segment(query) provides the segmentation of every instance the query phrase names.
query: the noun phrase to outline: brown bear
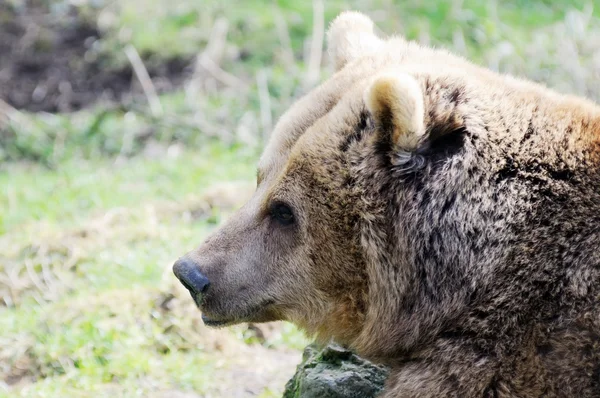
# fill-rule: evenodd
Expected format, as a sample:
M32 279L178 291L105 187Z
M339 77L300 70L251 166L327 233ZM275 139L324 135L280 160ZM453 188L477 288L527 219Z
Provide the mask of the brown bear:
M207 325L221 326L244 322L290 320L321 341L333 339L368 359L389 365L392 370L382 397L600 397L600 107L584 99L559 94L533 83L499 74L474 65L457 56L396 37L385 40L375 37L371 20L362 14L346 11L331 24L327 41L337 69L334 75L295 104L281 117L259 162L256 191L247 204L201 246L177 261L173 271L193 295Z

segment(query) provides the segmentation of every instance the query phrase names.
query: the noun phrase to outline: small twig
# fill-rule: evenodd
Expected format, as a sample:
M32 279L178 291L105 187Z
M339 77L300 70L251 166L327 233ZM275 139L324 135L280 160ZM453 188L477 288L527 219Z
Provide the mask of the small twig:
M201 55L199 59L199 64L214 77L218 80L227 85L243 91L247 91L248 89L247 85L241 80L235 76L225 71L218 66L212 59L205 55Z
M16 109L1 99L0 100L0 128L6 127L9 122L14 122L21 123L24 119L21 113Z
M24 262L26 271L32 284L37 288L39 292L43 292L46 290L43 281L39 278L37 274L34 270L30 260L29 259L25 261Z
M284 63L291 76L296 77L299 75L291 40L289 29L285 16L277 5L275 5L275 23L276 29L282 49ZM293 91L295 87L295 84L283 84L279 87L280 93L279 98L285 102L289 100L293 95Z
M242 80L231 74L223 70L220 65L226 46L229 23L225 18L220 18L214 22L208 42L204 50L198 57L196 72L195 71L196 78L200 78L199 72L203 70L207 72L217 80L228 86L247 91L248 87Z
M295 59L290 37L289 30L285 17L278 6L275 4L275 10L276 16L274 20L277 32L284 56L284 62L286 63L286 67L292 69L296 69Z
M189 122L184 124L194 126L205 134L212 137L223 137L223 130L219 128L205 119L204 115L201 114L201 112L198 112L190 118L189 117ZM185 119L181 121L178 120L173 124L178 125L186 120Z
M304 81L305 87L311 87L318 81L319 77L320 68L323 49L324 29L324 6L322 0L313 0L313 25L312 38L305 82Z
M260 69L256 75L257 86L259 95L260 113L261 124L263 129L263 140L267 141L266 140L271 131L272 125L272 120L271 105L270 96L268 88L268 84L267 75L264 69Z
M218 18L214 23L210 34L208 42L203 52L203 56L208 56L212 60L218 65L220 64L224 53L226 48L226 44L229 25L227 18Z
M49 266L48 261L47 255L46 254L40 262L42 272L41 273L42 278L43 282L46 287L43 291L45 297L52 297L56 296L56 280L53 276Z
M126 46L124 51L130 62L146 96L152 112L155 117L160 117L163 113L163 109L157 94L155 87L143 62L138 52L131 44Z
M12 278L8 272L3 273L5 274L0 274L0 290L0 296L4 302L6 307L13 307L14 303L13 297L16 297L15 288L16 290L16 281Z

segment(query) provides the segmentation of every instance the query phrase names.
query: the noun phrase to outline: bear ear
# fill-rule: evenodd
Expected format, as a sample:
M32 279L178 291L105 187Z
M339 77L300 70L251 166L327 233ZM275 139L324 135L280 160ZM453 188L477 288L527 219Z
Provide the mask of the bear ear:
M391 73L377 76L365 92L365 103L374 120L377 127L387 140L391 141L391 148L396 154L409 153L417 149L424 142L426 129L424 123L424 102L422 90L415 78L405 73Z
M331 22L327 35L327 39L329 52L334 62L336 72L339 70L348 62L377 50L383 43L373 32L373 23L371 19L362 13L351 11L347 11L342 13Z

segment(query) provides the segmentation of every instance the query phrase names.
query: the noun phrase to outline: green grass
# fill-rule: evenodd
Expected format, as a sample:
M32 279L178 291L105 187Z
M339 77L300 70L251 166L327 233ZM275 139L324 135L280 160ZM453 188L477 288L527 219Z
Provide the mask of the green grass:
M192 302L170 273L170 265L180 255L193 248L242 202L254 184L256 159L270 125L263 118L265 110L257 90L257 75L265 74L271 103L268 112L274 120L306 89L305 51L313 28L313 3L283 0L266 4L258 0L227 2L211 0L127 0L115 1L91 0L78 6L88 19L97 21L105 36L92 50L105 59L107 69L128 63L122 48L130 43L151 63L174 57L193 58L211 41L211 32L217 20L227 23L227 39L216 47L224 49L217 66L238 80L233 86L200 69L180 90L160 96L163 115L152 114L143 96L126 105L100 104L69 115L30 114L14 111L8 124L0 132L0 396L145 396L167 397L175 391L190 391L209 396L231 396L231 386L252 387L260 397L277 397L293 369L307 340L291 325L277 325L267 330L265 339L245 325L214 332L203 327ZM556 88L600 99L600 82L593 74L594 56L600 48L588 38L600 35L600 4L596 1L509 1L445 0L434 2L378 0L325 1L325 22L346 8L367 11L385 34L397 32L432 45L443 45L490 67L540 80ZM67 0L48 0L56 17L68 12ZM578 50L577 58L563 52L571 47ZM324 77L332 71L326 65L321 72Z
M277 35L272 35L278 18L284 18L289 27L294 51L301 51L304 40L312 33L312 3L287 0L272 1L270 7L260 0L238 0L225 3L217 1L190 2L186 0L177 0L166 3L162 0L145 1L142 6L134 0L120 1L118 16L108 26L128 26L131 30L130 40L140 51L164 53L164 49L174 54L195 54L200 46L208 41L209 33L204 29L199 31L198 26L209 25L217 18L226 18L230 24L231 43L247 50L249 57L238 67L246 73L248 64L264 67L264 62L272 60L279 44ZM567 10L574 9L582 10L585 6L593 3L579 0L573 1L534 1L519 0L499 1L483 1L479 0L422 2L378 0L332 0L326 2L325 19L330 22L339 12L348 9L359 9L373 15L382 31L403 33L412 39L418 39L425 25L428 29L428 33L438 44L445 44L452 41L454 29L465 29L476 46L478 40L492 41L501 38L526 38L533 30L561 20ZM593 11L596 17L600 16L600 10L597 6ZM267 53L264 48L276 50ZM386 11L385 17L377 12Z
M0 184L7 188L0 193L0 204L10 211L3 213L2 228L6 233L0 237L0 273L10 274L17 270L17 279L28 279L27 270L20 264L27 261L41 275L38 284L25 284L13 296L1 287L2 296L11 298L12 308L0 309L0 359L10 367L18 369L18 363L26 363L27 377L40 379L36 384L24 386L24 396L103 395L115 391L122 396L145 396L165 390L223 391L227 376L239 368L248 370L249 365L237 364L234 353L219 352L218 345L249 345L249 352L258 355L257 346L272 350L299 350L307 341L291 326L281 326L264 342L243 326L228 331L212 332L201 326L198 312L171 275L170 266L176 257L197 246L206 234L240 203L252 188L255 154L217 144L199 150L155 158L139 157L117 165L113 159L73 160L63 163L58 170L48 170L42 166L17 164L10 165L0 178ZM277 366L292 372L294 359ZM172 297L170 308L160 304ZM42 267L51 275L46 281ZM223 184L234 179L239 183ZM285 379L274 387L281 388Z
M156 261L163 262L194 247L205 233L220 221L221 214L218 208L211 209L200 195L217 182L234 180L251 181L254 175L253 156L215 144L190 154L185 152L174 158L165 156L154 159L139 157L122 164L109 159L90 161L72 160L61 165L60 170L51 170L35 165L12 165L0 177L0 184L6 188L0 196L0 206L8 210L2 215L0 227L5 233L1 239L3 251L19 261L36 254L34 248L51 244L44 254L60 253L59 261L64 261L73 250L68 246L69 240L85 242L88 234L97 239L106 237L115 241L109 246L89 248L90 256L81 260L77 272L81 274L88 289L96 288L96 284L109 284L122 287L133 281L156 283ZM193 223L182 220L186 211L200 211ZM105 261L112 267L118 267L118 273L106 272L104 267L98 266L97 261ZM214 167L221 163L228 167ZM172 241L169 236L178 237Z
M120 162L110 159L83 160L76 158L63 162L58 169L49 169L42 166L18 164L8 165L4 173L0 174L0 183L5 189L0 199L0 206L7 210L0 217L0 231L6 231L17 226L22 229L29 222L45 221L63 225L88 216L91 211L105 211L111 208L124 206L131 207L149 199L153 201L161 200L176 201L184 199L186 195L200 192L212 183L237 179L250 180L254 178L256 153L243 148L229 147L213 143L193 152L184 152L172 158L165 152L154 158L139 157ZM215 167L220 164L227 167Z

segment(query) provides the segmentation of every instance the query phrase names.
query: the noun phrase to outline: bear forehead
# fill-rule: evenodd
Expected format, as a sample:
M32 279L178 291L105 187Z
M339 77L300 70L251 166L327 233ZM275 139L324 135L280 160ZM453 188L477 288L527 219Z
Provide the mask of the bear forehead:
M303 114L299 124L284 125L282 130L275 129L275 133L279 132L281 136L276 140L278 146L271 145L269 150L265 150L259 168L259 180L268 180L267 185L277 185L277 181L287 177L292 178L295 184L309 183L304 177L311 176L324 183L339 171L341 164L340 147L354 135L361 124L361 118L364 118L364 102L362 97L367 81L363 79L355 82L353 86L344 91L342 97L334 96L324 99L320 98L322 107L303 109Z
M357 82L354 86L347 90L343 97L324 115L319 118L300 135L289 150L287 160L288 164L300 158L309 159L320 158L324 156L333 156L340 151L340 144L348 139L351 135L355 134L361 123L361 119L365 111L365 107L363 97L363 93L368 81L363 79Z
M462 59L444 51L427 48L414 43L392 38L386 42L377 52L368 54L353 61L319 86L297 101L280 119L275 127L259 161L259 173L262 179L275 175L284 169L292 150L301 151L305 145L313 145L319 142L324 143L333 138L332 134L348 132L346 126L359 121L358 116L364 107L363 94L371 79L387 69L402 70L408 73L435 75L473 76L474 70L479 68ZM480 79L488 80L489 74L485 71L478 70Z
M312 146L320 142L324 144L329 140L334 139L334 135L342 133L347 130L347 126L358 120L358 116L363 105L362 94L369 78L373 76L376 70L371 59L365 59L355 63L354 67L345 69L339 72L297 101L288 111L283 114L275 127L259 161L258 169L263 178L274 176L284 169L293 151L308 150L307 146Z

